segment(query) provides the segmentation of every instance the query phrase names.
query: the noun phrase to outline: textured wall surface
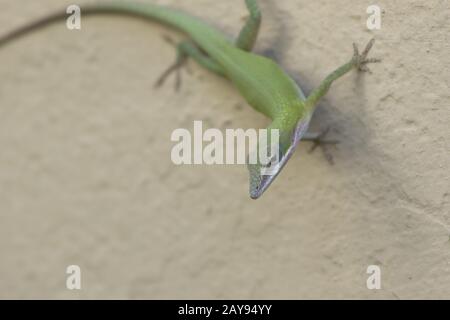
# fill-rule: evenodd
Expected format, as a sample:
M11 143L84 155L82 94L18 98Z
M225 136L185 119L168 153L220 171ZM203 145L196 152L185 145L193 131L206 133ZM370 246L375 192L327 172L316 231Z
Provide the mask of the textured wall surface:
M331 136L342 141L334 150L335 166L329 165L320 151L309 155L307 143L301 147L266 195L256 202L249 199L246 167L240 166L174 166L170 160L171 134L175 128L192 128L193 120L202 120L210 127L250 128L267 126L267 120L249 108L231 85L190 62L180 92L174 92L172 79L160 90L153 90L154 79L175 59L173 47L161 40L164 34L179 40L181 36L156 24L130 18L106 16L85 18L82 31L69 32L63 24L51 26L0 49L0 298L422 298L450 298L450 90L450 8L447 0L357 1L261 0L264 22L256 51L273 57L298 79L306 92L317 86L326 74L350 58L352 41L363 45L374 35L378 41L371 56L384 58L383 63L372 67L373 75L351 73L335 84L317 112L312 129L332 128ZM247 13L243 1L185 0L152 1L172 5L206 19L232 36L237 34ZM0 23L2 33L73 1L50 0L1 0ZM378 31L366 30L366 7L376 3L384 9L382 29ZM82 291L66 290L66 266L75 264L82 268ZM382 272L382 290L367 290L367 266L379 265Z

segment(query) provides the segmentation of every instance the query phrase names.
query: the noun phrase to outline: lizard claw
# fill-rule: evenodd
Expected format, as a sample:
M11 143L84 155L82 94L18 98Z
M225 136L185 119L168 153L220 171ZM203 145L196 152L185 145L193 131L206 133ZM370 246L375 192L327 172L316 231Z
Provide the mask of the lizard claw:
M382 61L381 59L373 58L367 58L367 57L375 42L374 38L369 41L369 42L364 50L360 55L358 47L354 42L353 44L354 54L353 58L355 62L355 66L359 71L372 73L371 72L371 71L367 66L367 64L374 63L378 63Z

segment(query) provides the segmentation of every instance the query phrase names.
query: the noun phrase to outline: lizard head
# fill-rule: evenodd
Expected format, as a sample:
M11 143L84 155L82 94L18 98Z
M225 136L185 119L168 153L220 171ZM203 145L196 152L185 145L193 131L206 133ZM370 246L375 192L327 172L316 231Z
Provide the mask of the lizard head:
M279 141L272 143L259 143L257 150L253 151L254 153L261 154L261 150L265 154L270 154L267 161L264 163L257 157L253 157L259 160L255 162L246 161L249 172L250 184L249 194L252 199L258 199L269 187L279 174L293 154L297 146L308 129L311 118L311 116L307 115L298 121L292 130L284 129L284 126L280 126L279 133ZM271 145L271 152L269 153L265 145Z

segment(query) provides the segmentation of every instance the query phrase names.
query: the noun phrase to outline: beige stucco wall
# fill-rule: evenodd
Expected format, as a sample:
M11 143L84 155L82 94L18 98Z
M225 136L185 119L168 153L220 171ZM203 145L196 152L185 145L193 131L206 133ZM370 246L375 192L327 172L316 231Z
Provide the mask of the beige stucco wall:
M174 49L162 40L162 35L178 36L158 25L121 17L87 18L81 32L72 32L54 25L0 49L0 298L450 298L450 125L450 85L449 4L446 0L352 1L262 0L264 23L257 50L273 56L296 77L308 93L328 72L351 57L353 40L364 45L373 35L379 40L371 55L385 59L383 63L372 67L373 75L348 75L333 87L314 119L313 130L332 126L332 136L342 142L333 152L336 164L330 167L321 153L307 154L308 144L301 147L266 195L258 201L249 200L246 168L241 166L175 167L170 160L171 132L178 127L191 128L194 120L204 120L210 127L263 128L268 121L252 110L228 83L189 63L190 74L184 73L182 90L175 94L172 80L160 90L153 90L154 79L174 60ZM246 14L243 1L185 0L153 1L173 5L207 19L231 35L237 34ZM73 1L50 0L1 0L0 23L3 32ZM378 4L384 9L382 30L370 33L365 26L367 5ZM82 268L82 291L68 291L65 286L67 265L76 264ZM382 273L382 289L376 292L366 289L367 265L380 265Z

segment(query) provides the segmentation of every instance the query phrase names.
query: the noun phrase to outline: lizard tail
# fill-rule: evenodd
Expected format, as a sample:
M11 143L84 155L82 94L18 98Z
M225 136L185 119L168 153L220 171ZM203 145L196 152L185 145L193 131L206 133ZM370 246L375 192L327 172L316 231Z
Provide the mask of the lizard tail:
M156 5L140 3L135 3L123 1L113 1L95 4L81 5L81 15L112 14L127 15L142 18L148 20L153 20L177 29L189 34L194 33L200 27L202 22L183 13L176 10ZM0 47L31 32L41 28L67 19L70 15L66 10L59 10L44 17L16 29L0 37Z
M64 19L68 15L64 12L56 12L44 18L42 18L33 22L18 28L6 34L0 38L0 47L1 47L14 40L24 35L29 33L34 30Z

